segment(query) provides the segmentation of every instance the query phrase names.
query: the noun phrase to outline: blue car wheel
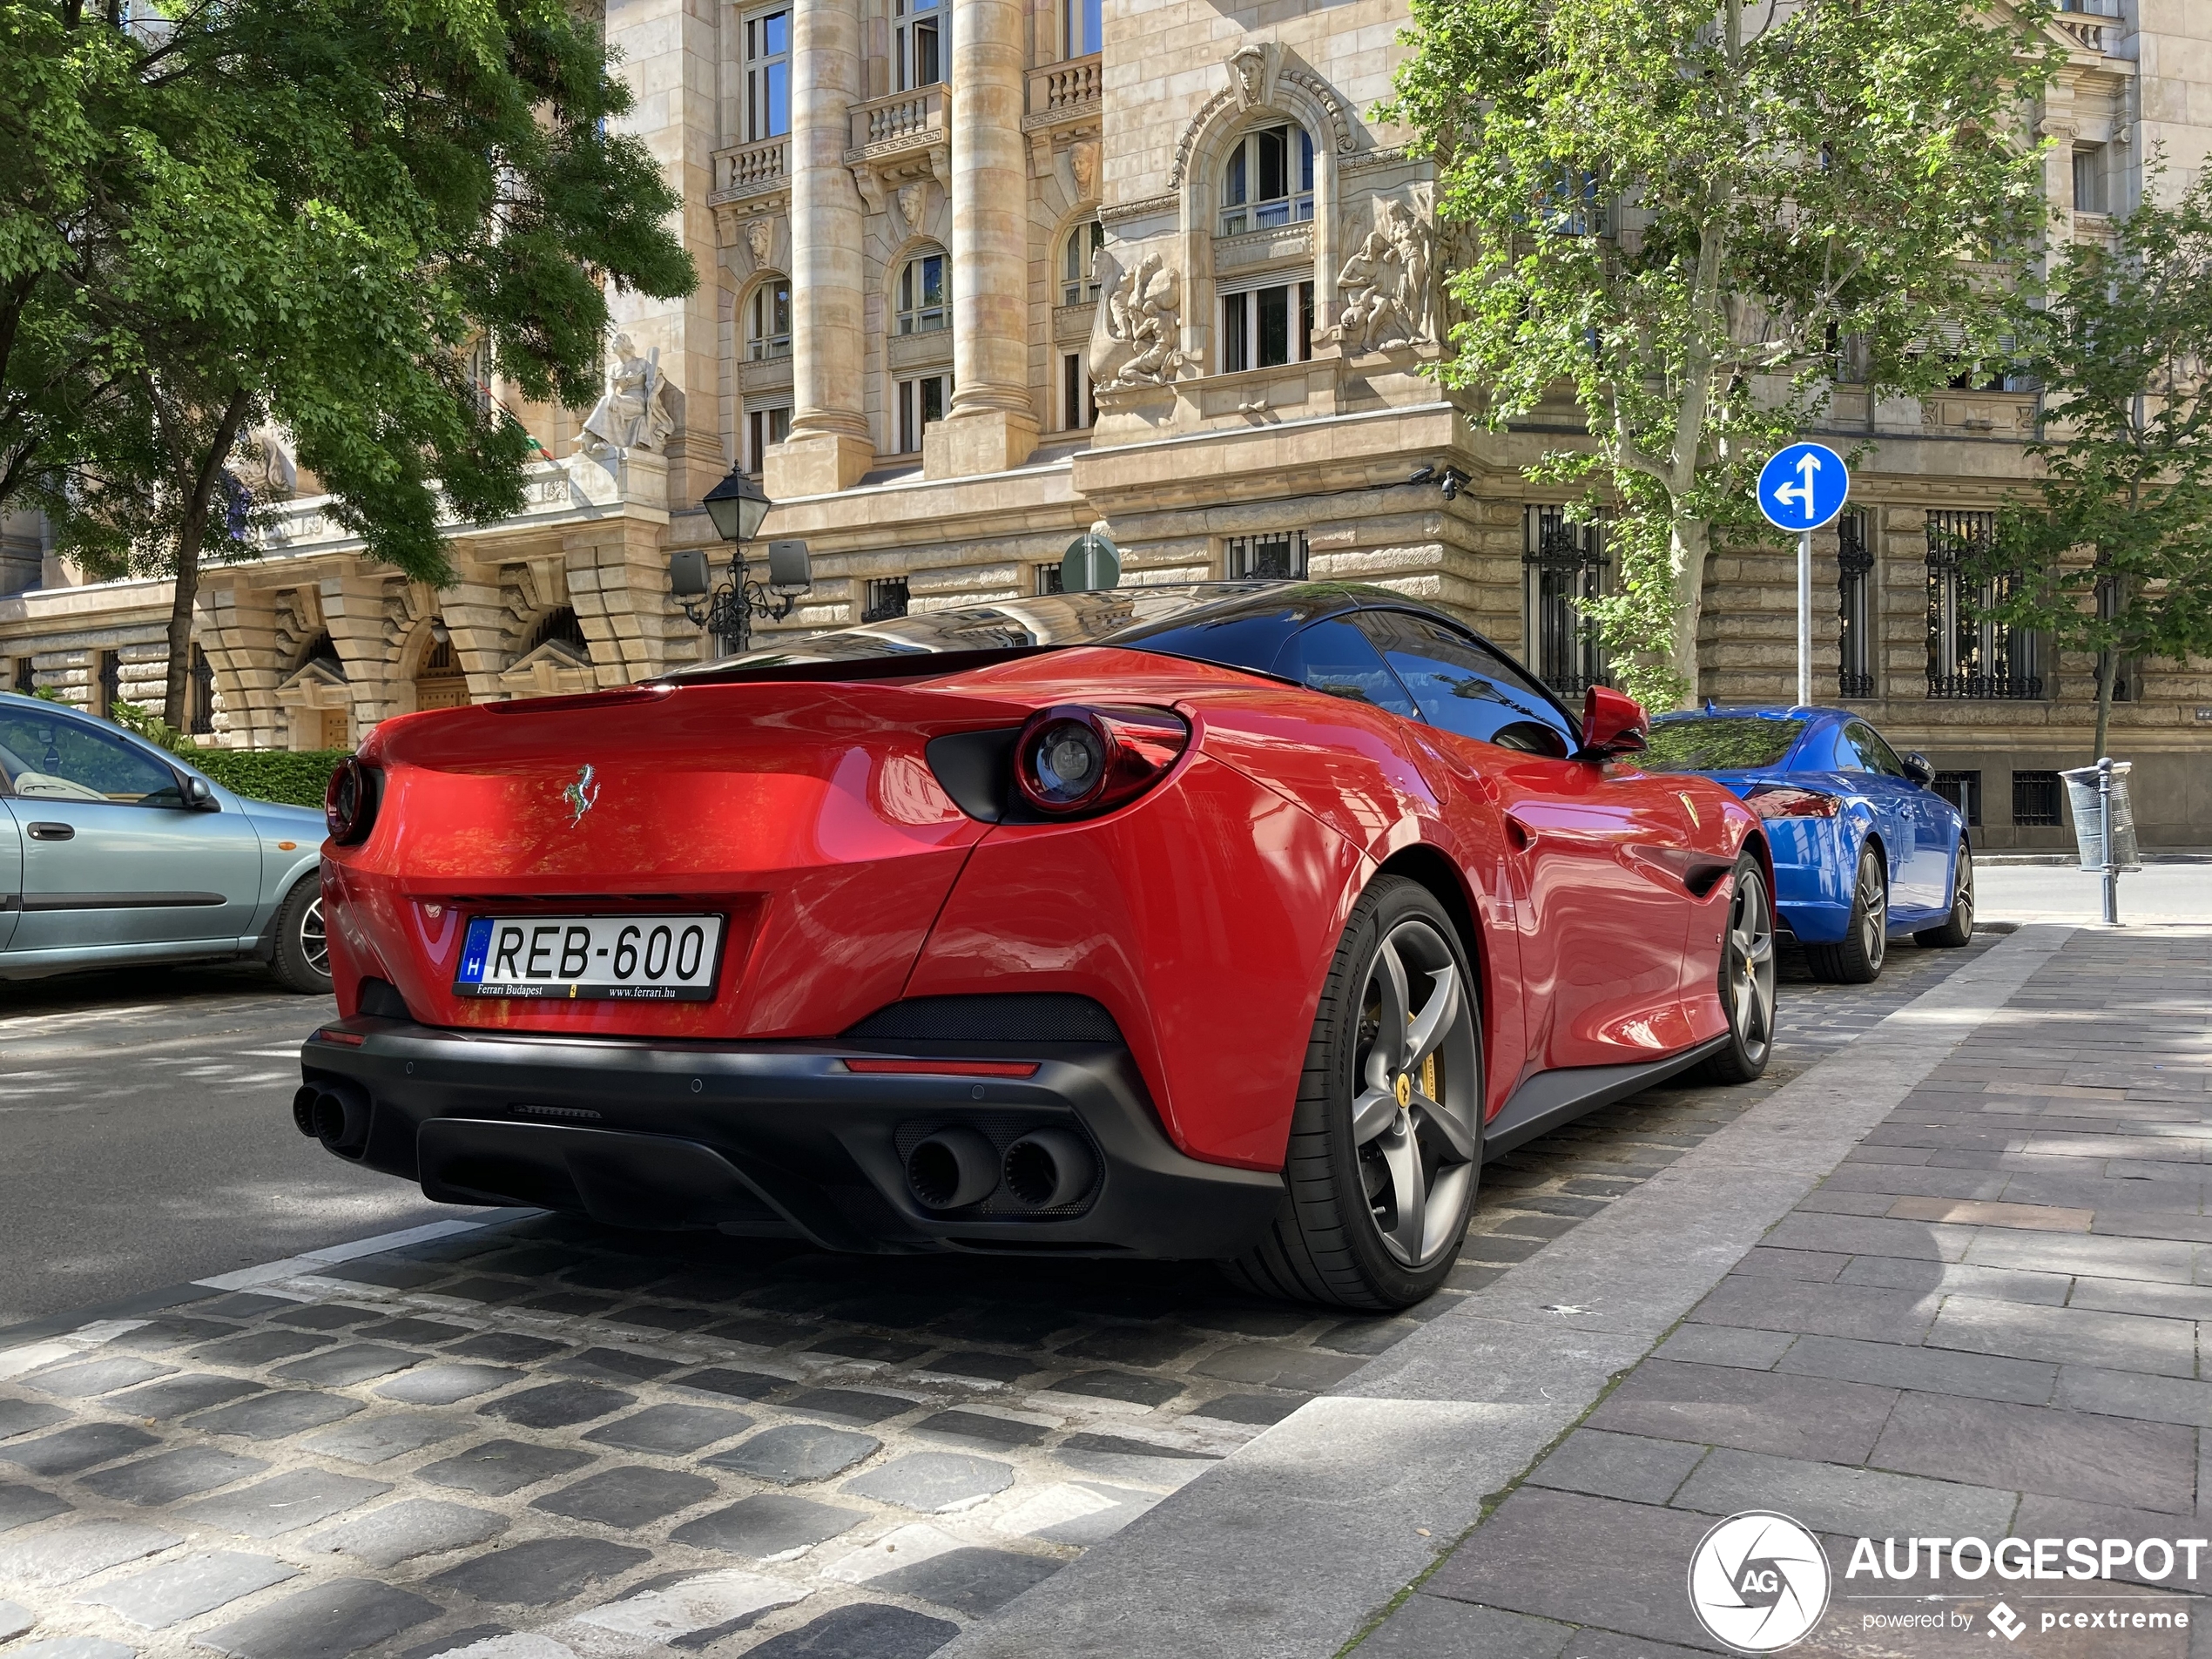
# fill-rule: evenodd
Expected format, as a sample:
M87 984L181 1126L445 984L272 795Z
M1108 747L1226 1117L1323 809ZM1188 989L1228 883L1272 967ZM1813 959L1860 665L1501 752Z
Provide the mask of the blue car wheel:
M1888 917L1886 874L1881 856L1872 843L1862 843L1853 887L1851 906L1843 940L1835 943L1805 945L1806 962L1816 978L1831 982L1866 984L1878 977L1885 958Z

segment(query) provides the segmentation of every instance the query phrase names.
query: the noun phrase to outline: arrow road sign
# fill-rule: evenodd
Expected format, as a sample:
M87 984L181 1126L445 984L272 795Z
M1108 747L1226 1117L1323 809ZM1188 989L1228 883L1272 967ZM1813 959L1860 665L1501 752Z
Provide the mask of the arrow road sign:
M1826 524L1842 509L1849 496L1849 475L1842 457L1824 445L1802 442L1782 449L1766 463L1759 477L1757 494L1762 513L1777 529L1806 532Z

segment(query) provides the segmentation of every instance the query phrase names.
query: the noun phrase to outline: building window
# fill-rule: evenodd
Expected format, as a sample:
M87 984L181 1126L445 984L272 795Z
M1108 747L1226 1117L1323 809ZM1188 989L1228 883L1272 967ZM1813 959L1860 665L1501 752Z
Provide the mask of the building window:
M203 648L196 643L191 647L187 730L190 734L197 736L211 735L214 732L215 678L212 663Z
M1301 530L1286 530L1230 539L1227 547L1226 570L1229 579L1303 579L1307 576L1309 558L1306 534Z
M536 627L517 658L526 657L547 644L557 641L569 646L587 660L590 655L589 644L582 630L577 614L572 608L564 606L552 610Z
M746 307L746 355L754 361L786 358L792 354L792 308L790 280L782 274L772 274L755 287Z
M109 716L120 695L119 656L114 651L96 652L96 671L93 679L93 698L91 711L103 717Z
M1994 539L1994 513L1932 509L1927 515L1927 695L1939 698L2041 698L2045 694L2036 634L1980 618L1979 613L2007 597L2017 577L1979 577L1972 572Z
M1061 305L1096 304L1100 291L1096 274L1096 261L1105 239L1102 222L1095 217L1072 228L1063 243L1061 264Z
M1874 644L1876 613L1873 554L1868 541L1868 517L1863 510L1844 513L1838 521L1839 617L1839 695L1844 698L1865 698L1875 696Z
M870 579L866 585L866 607L861 620L865 623L873 623L907 616L909 607L908 578L900 577Z
M418 711L467 706L470 701L464 671L459 662L449 637L439 639L434 634L415 676L415 705Z
M1066 57L1072 58L1099 52L1102 49L1103 32L1102 0L1062 0L1063 37Z
M1057 595L1064 592L1063 567L1056 563L1033 566L1031 570L1032 583L1031 590L1035 596Z
M1557 235L1595 236L1603 233L1606 214L1599 193L1598 173L1584 168L1563 168L1541 217L1542 228Z
M1533 505L1526 509L1524 559L1524 631L1528 663L1540 678L1563 698L1579 697L1591 685L1606 682L1607 668L1602 650L1587 623L1586 607L1603 592L1607 561L1601 527L1568 521L1563 506Z
M1230 153L1223 175L1219 233L1224 236L1312 220L1314 155L1312 136L1298 126L1288 125L1255 131L1240 138Z
M1932 792L1958 808L1970 827L1979 827L1982 823L1982 791L1981 774L1979 770L1938 771L1932 785Z
M946 10L941 0L894 0L894 51L897 83L894 91L913 91L943 80Z
M10 685L13 691L24 696L33 696L37 689L35 659L27 656L13 659Z
M948 260L943 252L932 252L911 259L900 268L896 293L897 332L902 335L945 330L950 325Z
M2073 152L2073 206L2074 212L2104 214L2109 211L2106 147L2101 145L2076 146Z
M479 334L469 346L466 361L466 373L469 382L472 400L481 413L489 414L493 405L495 366L491 342L487 336Z
M1062 354L1060 396L1062 430L1087 429L1096 424L1096 405L1086 358L1083 354L1073 353Z
M897 388L898 453L918 454L923 447L923 434L927 425L943 419L950 404L953 381L950 374L937 374L900 381Z
M789 403L768 406L748 403L746 407L745 442L745 464L748 471L755 475L761 473L768 448L787 440L793 407Z
M1312 280L1278 283L1222 295L1221 373L1229 374L1308 361L1312 354L1315 287Z
M787 9L754 14L744 21L744 43L747 140L752 143L786 134L790 132L789 63L791 12Z
M2012 774L2013 806L2013 823L2019 827L2056 827L2061 826L2060 774L2055 771L2014 771Z

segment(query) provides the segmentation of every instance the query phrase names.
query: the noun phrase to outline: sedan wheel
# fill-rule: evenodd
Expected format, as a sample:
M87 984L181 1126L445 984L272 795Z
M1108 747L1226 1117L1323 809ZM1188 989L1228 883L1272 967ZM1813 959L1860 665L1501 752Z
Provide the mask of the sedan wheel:
M304 913L300 927L300 944L302 955L310 968L325 977L329 976L328 948L321 897L318 894Z
M1241 1286L1267 1294L1370 1310L1406 1307L1427 1297L1451 1270L1473 1208L1480 1162L1481 1076L1479 1010L1467 959L1453 921L1425 887L1389 875L1373 881L1352 913L1320 998L1291 1125L1283 1209L1258 1244L1228 1268Z
M311 874L296 884L285 900L277 919L275 946L270 966L276 978L288 988L307 995L327 995L332 988L327 925L318 878Z
M1719 952L1719 997L1730 1027L1725 1042L1703 1065L1705 1076L1728 1084L1750 1082L1764 1073L1771 1054L1776 1020L1776 968L1773 911L1764 874L1756 855L1746 850L1734 871L1727 925Z
M1878 976L1885 959L1888 919L1885 872L1880 849L1871 841L1863 845L1854 881L1853 896L1843 941L1833 944L1808 944L1805 948L1807 965L1816 978L1831 982L1866 983Z

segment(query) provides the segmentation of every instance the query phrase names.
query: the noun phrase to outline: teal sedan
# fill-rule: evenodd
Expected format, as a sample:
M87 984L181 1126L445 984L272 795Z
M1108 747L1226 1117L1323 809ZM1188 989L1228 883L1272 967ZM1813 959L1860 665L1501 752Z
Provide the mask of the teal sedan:
M331 986L319 879L320 849L327 831L320 811L241 799L170 753L107 722L44 699L0 693L0 981L126 964L244 959L266 961L281 983L301 993L327 994Z

